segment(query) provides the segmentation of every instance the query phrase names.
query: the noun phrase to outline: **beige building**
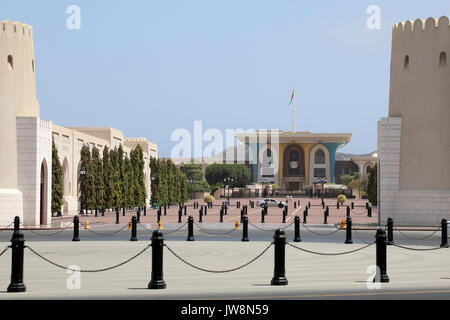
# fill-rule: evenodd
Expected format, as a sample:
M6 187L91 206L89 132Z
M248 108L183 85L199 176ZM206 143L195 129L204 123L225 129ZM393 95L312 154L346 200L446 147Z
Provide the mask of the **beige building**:
M390 84L389 115L378 122L378 155L379 167L378 174L380 223L384 223L391 216L398 225L438 226L442 218L450 219L450 67L447 60L450 52L450 26L448 17L438 18L420 19L398 23L393 28Z
M74 212L79 210L78 194L79 184L80 151L83 143L101 149L105 146L113 149L122 144L126 153L139 144L143 147L145 162L145 175L147 190L149 195L150 183L149 160L150 156L157 157L157 146L143 138L125 138L121 131L111 128L65 128L40 119L40 107L36 97L34 48L33 43L33 31L30 26L16 22L0 21L0 226L10 225L15 216L19 216L25 225L46 225L51 223L51 186L52 140L54 138L63 169L64 191L64 212Z

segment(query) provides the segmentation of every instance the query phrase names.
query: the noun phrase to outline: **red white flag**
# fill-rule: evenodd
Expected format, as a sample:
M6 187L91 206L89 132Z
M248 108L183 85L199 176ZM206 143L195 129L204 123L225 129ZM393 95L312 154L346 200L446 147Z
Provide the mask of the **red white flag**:
M290 102L288 105L288 106L291 105L294 99L295 95L295 89L294 87L292 94Z

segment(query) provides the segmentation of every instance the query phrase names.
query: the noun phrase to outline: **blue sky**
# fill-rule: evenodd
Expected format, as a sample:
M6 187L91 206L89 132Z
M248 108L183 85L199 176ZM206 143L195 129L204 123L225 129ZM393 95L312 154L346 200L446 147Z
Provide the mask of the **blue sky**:
M393 24L403 20L450 15L450 2L446 0L413 1L409 0L381 1L374 0L320 1L213 0L159 1L72 1L52 0L34 1L17 0L0 2L0 19L18 21L32 25L34 30L37 89L42 118L64 126L110 126L122 130L127 137L145 137L158 144L160 156L170 156L170 150L177 143L169 141L172 131L180 127L193 131L194 120L203 120L203 129L216 128L224 131L228 128L269 128L291 130L291 108L287 106L294 84L296 88L296 123L298 131L327 132L349 132L353 134L352 141L340 151L352 153L364 153L376 150L377 122L388 110L391 34ZM81 10L81 30L69 30L66 26L68 5L78 5ZM381 30L369 30L366 26L368 5L378 5L381 10Z

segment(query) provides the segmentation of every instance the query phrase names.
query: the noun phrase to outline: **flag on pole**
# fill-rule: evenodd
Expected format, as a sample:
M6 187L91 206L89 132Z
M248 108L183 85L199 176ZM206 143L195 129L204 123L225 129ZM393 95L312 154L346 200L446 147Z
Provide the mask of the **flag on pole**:
M295 89L294 87L292 94L290 102L288 105L288 106L291 105L294 100L295 96Z

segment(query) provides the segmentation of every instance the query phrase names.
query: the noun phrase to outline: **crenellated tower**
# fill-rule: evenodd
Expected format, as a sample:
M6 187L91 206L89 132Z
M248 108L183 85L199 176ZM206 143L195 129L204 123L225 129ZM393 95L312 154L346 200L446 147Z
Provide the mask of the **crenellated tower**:
M449 217L450 201L450 80L450 23L447 17L436 18L410 20L396 24L393 28L392 37L389 107L389 116L380 120L378 124L379 182L379 200L380 222L385 222L386 217L392 217L401 223L412 225L437 225L442 218Z

